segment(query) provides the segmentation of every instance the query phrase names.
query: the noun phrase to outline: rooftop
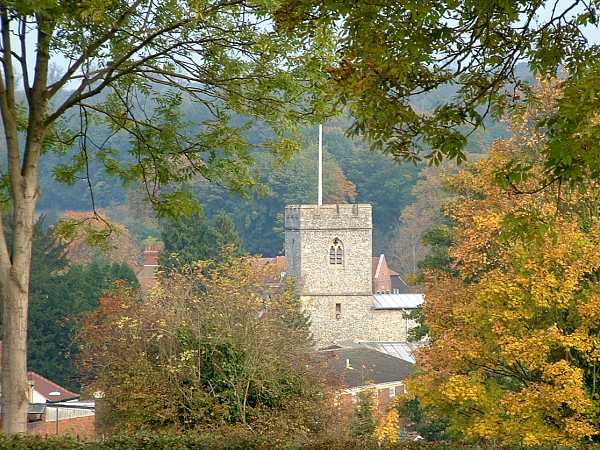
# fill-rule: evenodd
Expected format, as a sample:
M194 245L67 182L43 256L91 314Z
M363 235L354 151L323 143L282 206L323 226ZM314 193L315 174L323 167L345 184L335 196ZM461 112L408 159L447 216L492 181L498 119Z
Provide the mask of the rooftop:
M414 364L371 348L365 346L347 347L332 346L317 353L317 359L341 379L346 388L352 388L374 384L380 384L402 381L414 372Z
M28 380L33 383L33 388L39 393L49 400L56 401L62 401L79 398L79 394L70 391L40 375L35 372L29 371L28 374ZM52 392L57 392L61 395L48 395Z
M423 304L424 299L422 294L373 294L373 305L375 309L415 309Z

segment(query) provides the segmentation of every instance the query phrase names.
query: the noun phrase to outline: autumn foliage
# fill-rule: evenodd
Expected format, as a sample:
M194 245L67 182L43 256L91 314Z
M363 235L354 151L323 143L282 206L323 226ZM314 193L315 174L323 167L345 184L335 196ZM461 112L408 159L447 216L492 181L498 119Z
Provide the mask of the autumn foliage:
M102 392L103 418L109 427L122 432L142 429L177 432L188 430L202 431L232 429L299 438L309 433L318 433L325 428L329 411L323 407L326 397L318 377L306 362L311 347L306 318L300 311L298 299L289 285L265 288L265 280L272 276L271 268L260 265L254 258L234 258L226 264L201 262L164 277L148 298L142 300L132 291L125 290L102 299L99 309L86 317L79 338L82 349L81 365L87 379L87 387L90 392Z
M112 262L126 263L133 267L138 265L141 253L129 231L126 226L113 221L102 211L98 212L88 211L66 211L60 221L57 230L62 237L66 248L66 256L72 262L83 264L88 264L100 255Z
M449 251L457 274L432 271L427 274L425 314L430 330L430 343L417 354L418 374L410 383L411 390L430 414L449 418L449 431L456 437L470 441L485 440L508 445L563 445L574 448L594 440L600 430L600 413L598 367L600 360L600 219L598 213L599 185L591 180L572 187L549 182L540 154L546 143L543 131L530 126L552 110L558 92L556 84L548 83L539 87L537 102L512 120L514 138L495 142L488 158L469 167L451 181L456 198L447 208L446 214L453 225L453 244Z

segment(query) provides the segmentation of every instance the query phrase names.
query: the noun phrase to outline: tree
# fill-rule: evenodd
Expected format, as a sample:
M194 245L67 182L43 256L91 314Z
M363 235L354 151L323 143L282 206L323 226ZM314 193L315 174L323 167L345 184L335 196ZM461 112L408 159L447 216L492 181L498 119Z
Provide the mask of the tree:
M236 222L236 227L243 239L244 247L249 253L273 256L283 252L283 213L286 205L316 202L317 188L317 167L316 148L308 145L284 164L280 161L267 154L258 155L256 159L260 177L259 184L249 199L244 199L221 188L205 183L196 185L195 189L200 197L205 199L204 207L207 217L215 217L220 211L224 211ZM325 153L324 160L324 200L342 202L353 201L356 193L353 184L346 177L336 160Z
M275 137L262 143L260 147L287 156L296 148L288 134L297 122L322 114L326 105L314 95L321 82L320 67L329 57L326 33L314 49L305 41L276 34L270 24L271 3L221 0L204 2L129 0L100 1L0 1L0 33L1 45L0 108L7 163L3 185L6 189L2 200L9 200L13 218L12 249L8 248L4 224L0 222L0 277L5 321L2 380L3 428L8 433L26 431L26 356L28 291L35 207L40 195L38 169L55 151L60 157L51 169L56 179L71 185L82 178L88 187L96 185L88 170L92 161L125 184L143 183L151 202L160 214L189 212L194 208L190 198L181 190L165 186L198 176L240 190L254 182L248 168L252 161L243 132L254 117L274 126ZM193 103L204 112L204 119L194 130L178 110L185 101ZM93 135L88 131L95 122L107 124L105 135ZM234 113L243 114L251 119L235 121ZM72 232L75 224L69 221L63 230ZM89 190L91 208L95 210L93 190Z
M30 294L29 317L30 331L28 335L28 368L39 373L56 382L72 389L80 389L80 375L75 363L77 358L78 350L74 338L78 325L77 317L81 314L95 309L101 297L112 290L117 282L125 283L130 286L137 287L138 283L133 270L125 263L114 263L96 260L89 264L66 267L60 272L52 272L42 280L39 274L48 274L47 269L42 267L37 272L38 261L34 254L32 261L33 269L30 284Z
M437 417L434 412L430 410L424 411L418 399L419 398L409 395L402 398L394 405L400 417L409 421L407 426L415 431L426 440L433 441L447 441L450 437L447 432L448 422L445 417L441 418Z
M72 389L77 389L79 377L74 362L77 349L73 341L77 315L95 308L100 297L112 288L114 282L118 280L126 282L133 287L137 286L137 280L132 269L125 264L104 262L98 259L87 265L70 265L66 255L66 247L56 235L53 228L46 225L45 217L41 216L36 222L33 233L32 260L32 269L29 284L29 320L31 327L28 337L27 356L28 368ZM10 217L5 221L10 227Z
M600 215L598 211L598 182L593 179L581 180L577 186L548 185L543 191L537 188L546 174L543 150L549 142L542 130L529 127L541 118L551 116L560 91L551 83L542 85L536 92L538 101L512 120L515 138L495 143L489 157L465 170L451 181L457 199L446 209L452 224L452 242L448 251L453 270L432 271L426 274L426 301L424 308L431 343L417 354L418 374L408 385L418 398L423 409L448 420L448 431L456 437L468 440L491 440L509 445L563 445L576 448L598 435L598 303L600 263ZM522 178L506 179L506 164L527 168Z
M69 261L76 264L88 264L97 259L105 259L117 263L123 263L135 267L140 261L140 252L126 226L112 221L104 211L67 211L63 216L63 220L77 222L81 224L69 238L65 240L65 253Z
M234 427L298 436L305 432L318 432L325 424L323 419L325 399L319 379L308 367L308 354L311 349L307 322L291 285L285 285L278 289L265 288L265 280L276 275L272 269L259 264L256 258L234 258L226 264L199 262L163 279L150 298L141 303L130 290L104 297L98 310L88 315L78 337L82 348L81 360L89 389L103 391L110 422L119 429L200 430Z
M230 257L242 255L241 240L237 234L234 223L228 215L221 213L211 222L207 220L202 212L197 212L186 218L163 220L161 234L164 247L159 259L160 265L167 270L180 269L201 260L214 260L221 262Z
M370 437L374 435L376 428L376 424L374 414L374 397L375 393L371 390L364 390L359 392L357 402L353 409L352 419L350 424L351 430L351 434L355 437Z
M423 238L429 229L443 221L442 204L446 201L448 196L444 189L444 176L439 168L428 167L423 169L418 180L410 193L415 197L415 202L405 207L400 215L400 223L390 244L394 266L404 279L418 275L418 264L429 254L429 249Z
M585 147L588 154L570 146L570 138L576 138L576 128L598 113L598 106L592 93L597 91L599 48L588 37L589 29L595 29L600 23L600 5L594 2L517 1L487 2L420 0L398 2L290 0L282 3L276 15L280 28L308 37L329 27L338 31L338 58L328 70L332 79L331 95L348 109L354 118L350 133L368 136L374 148L384 150L400 160L417 160L423 157L436 164L444 158L464 160L467 138L474 129L484 125L487 112L499 112L509 105L519 105L531 92L531 74L523 76L518 63L528 63L531 71L545 79L566 72L574 91L566 90L562 108L558 110L554 129L561 137L544 155L549 171L543 182L557 177L565 180L577 175L577 168L597 168L598 152ZM583 93L589 93L583 101L587 107L577 110ZM436 94L427 98L426 93Z

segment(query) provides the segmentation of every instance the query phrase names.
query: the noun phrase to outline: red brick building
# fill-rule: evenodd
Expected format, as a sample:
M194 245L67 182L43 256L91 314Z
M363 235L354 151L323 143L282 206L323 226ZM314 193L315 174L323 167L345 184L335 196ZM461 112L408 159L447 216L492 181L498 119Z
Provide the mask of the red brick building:
M159 266L158 261L160 253L162 250L162 244L151 244L146 246L143 255L143 260L142 265L136 272L136 276L143 292L149 292L156 284L156 272Z
M371 391L374 396L377 416L382 417L386 414L389 403L398 395L406 394L404 380L414 372L414 364L400 358L392 356L364 345L356 344L348 347L332 346L317 352L315 357L321 368L328 369L340 383L338 401L347 412L352 412L352 406L356 401L359 393L365 391Z

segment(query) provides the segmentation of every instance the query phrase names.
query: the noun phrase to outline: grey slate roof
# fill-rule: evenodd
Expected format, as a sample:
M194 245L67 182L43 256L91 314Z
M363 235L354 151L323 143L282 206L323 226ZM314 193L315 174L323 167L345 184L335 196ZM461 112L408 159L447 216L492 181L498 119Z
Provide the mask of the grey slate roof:
M315 358L341 380L344 388L351 388L373 384L389 383L402 381L414 371L414 365L406 361L367 347L355 347L332 348L318 351Z

